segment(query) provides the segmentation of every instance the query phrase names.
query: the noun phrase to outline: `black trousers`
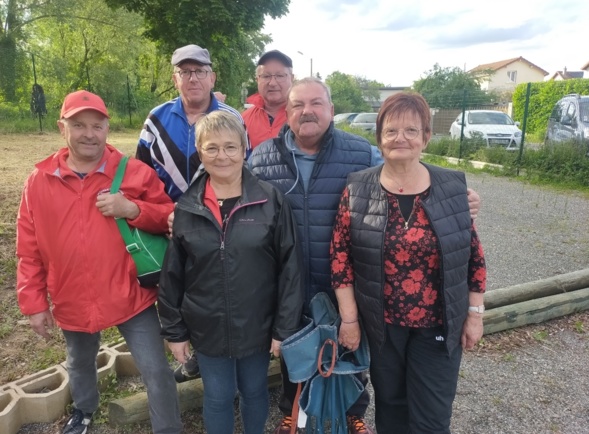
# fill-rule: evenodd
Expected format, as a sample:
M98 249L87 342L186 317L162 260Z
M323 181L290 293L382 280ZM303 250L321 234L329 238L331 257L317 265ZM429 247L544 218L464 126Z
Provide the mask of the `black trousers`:
M459 345L449 356L443 338L443 331L441 327L420 329L387 325L385 344L380 351L372 344L370 374L375 396L375 425L378 433L413 434L450 434L450 424L452 413L452 406L455 396L462 353L462 349Z
M282 356L280 359L281 366L282 386L282 394L279 403L279 407L283 414L287 416L291 416L298 384L290 382L286 365ZM370 396L367 390L365 389L357 400L350 408L347 413L349 415L358 416L363 418L370 402ZM355 374L365 387L369 381L366 372ZM302 389L306 383L302 383L301 385Z

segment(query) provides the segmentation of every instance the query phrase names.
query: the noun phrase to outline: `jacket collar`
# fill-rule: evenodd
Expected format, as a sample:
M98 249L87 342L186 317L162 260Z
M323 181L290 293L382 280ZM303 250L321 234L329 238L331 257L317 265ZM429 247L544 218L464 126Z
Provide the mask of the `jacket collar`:
M242 169L242 190L240 203L244 204L266 200L268 200L268 195L261 187L259 184L260 181L244 166ZM180 198L178 204L191 208L196 204L198 206L204 206L204 194L207 181L210 177L208 173L203 170L197 177L188 189Z
M70 151L67 147L63 147L53 154L44 160L36 164L35 166L39 171L63 178L67 176L77 176L68 166L66 161ZM102 173L106 175L110 178L114 178L117 166L123 155L122 153L111 145L107 144L101 159L97 166L89 173Z

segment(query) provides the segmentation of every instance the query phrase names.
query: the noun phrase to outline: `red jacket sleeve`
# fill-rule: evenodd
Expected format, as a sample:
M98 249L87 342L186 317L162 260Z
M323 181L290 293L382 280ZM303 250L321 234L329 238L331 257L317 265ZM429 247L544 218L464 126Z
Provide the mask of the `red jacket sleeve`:
M17 216L17 244L16 252L18 260L17 265L17 298L21 312L25 315L30 315L49 310L49 304L47 296L46 271L41 255L38 248L34 217L29 207L31 188L35 175L33 173L25 183Z

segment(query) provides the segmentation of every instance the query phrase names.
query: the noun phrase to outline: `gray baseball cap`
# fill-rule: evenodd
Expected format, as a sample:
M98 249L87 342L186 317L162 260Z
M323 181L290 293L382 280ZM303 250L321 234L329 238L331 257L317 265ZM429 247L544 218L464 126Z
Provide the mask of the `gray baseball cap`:
M197 45L192 44L176 49L173 54L171 61L172 65L176 66L185 61L189 60L194 61L203 65L212 65L212 64L208 50L201 47Z

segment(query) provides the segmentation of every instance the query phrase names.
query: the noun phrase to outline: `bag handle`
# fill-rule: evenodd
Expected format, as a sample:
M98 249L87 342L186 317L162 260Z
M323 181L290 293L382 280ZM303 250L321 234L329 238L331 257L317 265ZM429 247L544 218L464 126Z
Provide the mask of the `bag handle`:
M320 375L325 378L329 377L332 373L334 369L337 359L338 344L331 339L326 339L321 348L318 357L317 364L317 368ZM322 365L323 354L324 350L327 345L332 345L332 354L330 368L326 371L324 371Z
M126 246L126 250L132 255L140 250L139 246L135 243L129 226L125 218L114 218ZM120 161L111 185L110 192L112 194L118 193L122 182L129 158L128 156L123 156Z

